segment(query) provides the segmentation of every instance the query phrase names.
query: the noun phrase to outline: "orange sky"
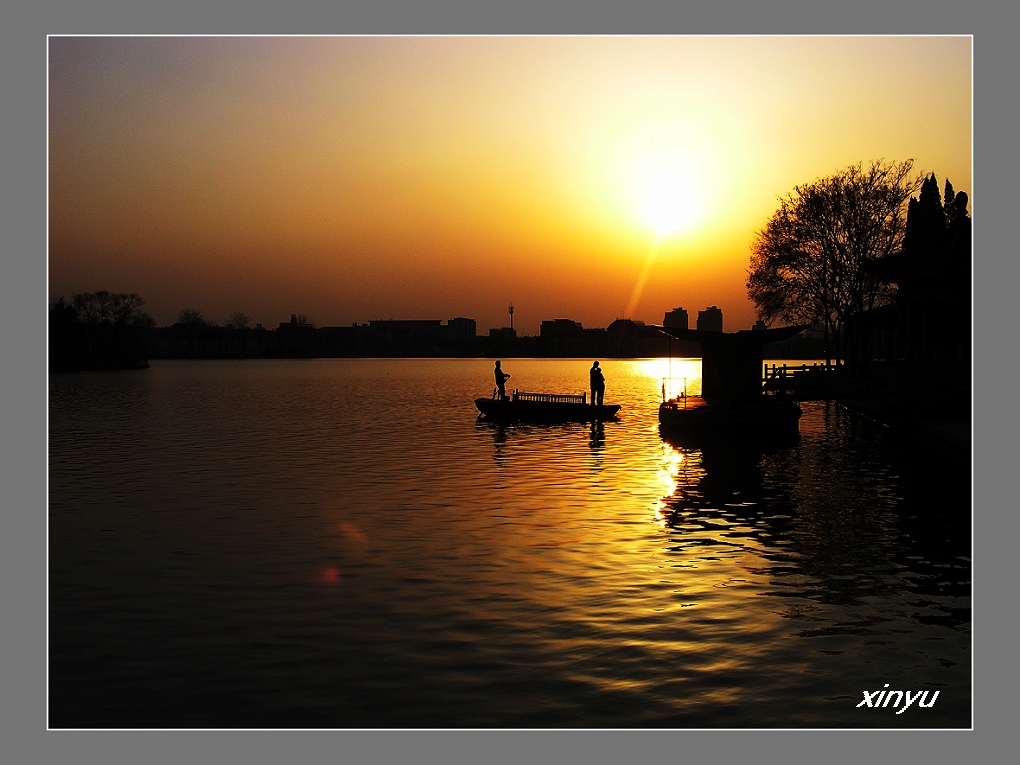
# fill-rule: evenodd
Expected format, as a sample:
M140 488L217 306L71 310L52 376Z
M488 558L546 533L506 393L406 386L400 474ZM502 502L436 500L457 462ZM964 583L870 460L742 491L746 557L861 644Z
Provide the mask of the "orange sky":
M750 327L755 317L745 286L751 239L794 186L871 159L905 160L972 195L972 41L970 37L603 37L51 37L49 43L49 295L99 290L140 293L157 324L169 324L187 307L220 324L236 310L269 327L298 312L320 327L383 319L476 318L479 334L507 323L510 302L518 331L537 335L541 320L566 317L599 328L622 316L660 324L666 311L682 305L693 318L709 304L722 308L727 332Z

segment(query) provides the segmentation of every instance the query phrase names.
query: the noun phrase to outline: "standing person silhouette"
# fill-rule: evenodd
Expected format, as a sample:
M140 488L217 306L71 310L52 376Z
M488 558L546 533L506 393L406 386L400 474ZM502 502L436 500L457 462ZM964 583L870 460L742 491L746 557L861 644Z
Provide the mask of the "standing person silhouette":
M502 400L506 398L505 381L511 377L510 374L503 372L501 365L501 361L497 360L495 363L494 373L497 390L498 398Z
M605 379L598 361L594 361L593 365L590 370L591 405L602 405L605 391Z

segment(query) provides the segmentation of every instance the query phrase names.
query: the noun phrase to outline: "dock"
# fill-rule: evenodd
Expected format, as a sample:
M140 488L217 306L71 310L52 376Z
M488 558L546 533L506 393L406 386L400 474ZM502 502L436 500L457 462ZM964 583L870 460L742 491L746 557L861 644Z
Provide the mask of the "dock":
M833 391L833 384L836 380L834 368L822 362L816 362L797 365L781 364L764 365L762 380L762 393L784 393L798 400L816 400L830 397Z

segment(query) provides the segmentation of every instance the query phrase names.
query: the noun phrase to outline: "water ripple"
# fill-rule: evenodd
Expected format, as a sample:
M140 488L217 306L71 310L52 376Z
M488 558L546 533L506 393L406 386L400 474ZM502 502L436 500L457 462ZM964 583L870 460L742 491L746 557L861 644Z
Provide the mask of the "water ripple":
M968 519L946 506L969 507L967 492L934 491L881 430L828 403L808 404L797 441L767 448L673 444L659 436L655 413L666 360L602 362L610 382L607 398L624 404L619 422L554 426L496 425L478 419L470 400L486 392L492 363L485 360L366 360L158 363L142 374L55 376L51 382L49 475L51 716L54 727L756 727L958 726L969 724L970 578ZM947 689L945 706L880 721L853 711L861 690L885 683ZM507 360L522 388L580 392L589 361ZM962 457L937 453L929 465L967 464Z

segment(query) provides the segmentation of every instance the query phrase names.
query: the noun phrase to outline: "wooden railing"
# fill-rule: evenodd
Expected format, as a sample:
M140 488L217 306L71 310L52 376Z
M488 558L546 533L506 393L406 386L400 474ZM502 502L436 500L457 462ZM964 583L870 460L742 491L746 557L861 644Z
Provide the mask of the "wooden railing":
M556 403L577 403L582 404L586 403L586 394L559 394L539 393L523 392L515 390L512 395L513 400L518 401L526 401Z
M828 369L823 361L810 364L791 365L785 364L780 365L774 364L765 364L764 369L763 382L767 383L772 380L779 379L783 379L800 374L809 373L823 373Z
M801 400L815 399L827 395L833 369L822 362L809 364L789 365L765 364L762 387L764 393L788 393Z

